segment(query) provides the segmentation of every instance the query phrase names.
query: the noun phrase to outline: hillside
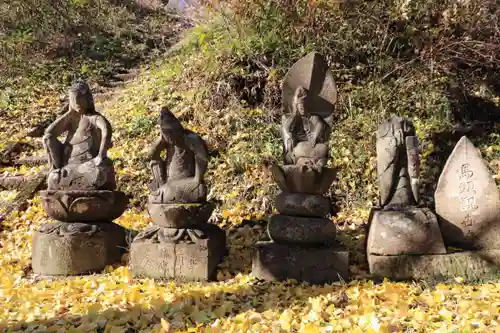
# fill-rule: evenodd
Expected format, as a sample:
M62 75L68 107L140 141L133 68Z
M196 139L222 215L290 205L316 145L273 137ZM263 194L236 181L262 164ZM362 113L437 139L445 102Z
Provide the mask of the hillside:
M216 9L208 6L190 22L156 8L137 7L133 1L122 6L113 1L51 2L47 0L31 0L29 6L0 4L1 22L0 92L0 115L5 136L0 139L0 149L20 140L24 145L22 156L43 156L40 139L25 136L41 120L53 118L61 106L60 98L73 78L83 74L93 86L97 105L113 125L113 147L109 154L116 164L119 187L132 198L129 208L116 222L133 230L142 230L150 221L144 206L150 177L146 159L147 150L158 134L157 118L160 106L168 105L188 128L200 134L208 143L211 154L208 176L212 199L220 204L211 219L227 231L229 254L218 270L218 282L191 284L132 279L126 267L127 255L122 264L91 277L41 281L32 275L30 264L32 231L48 220L37 195L25 206L5 216L0 233L0 303L0 332L63 332L137 332L183 331L192 332L424 332L460 332L491 331L491 326L498 325L499 282L465 281L460 277L442 284L435 281L404 283L368 281L363 250L365 227L370 209L377 199L375 140L374 133L380 121L394 113L412 118L421 143L422 184L421 192L424 202L432 208L434 190L443 165L458 139L465 133L480 150L500 186L500 10L495 0L338 2L322 1L226 1ZM281 114L280 83L289 66L313 49L325 55L337 82L339 99L331 142L331 165L339 169L338 179L329 191L340 211L334 218L341 240L351 251L353 282L321 286L261 282L249 276L252 245L263 236L265 221L273 211L273 198L278 190L267 169L270 164L282 160L279 124ZM38 173L45 166L1 166L5 175ZM15 199L19 189L1 191L4 209Z

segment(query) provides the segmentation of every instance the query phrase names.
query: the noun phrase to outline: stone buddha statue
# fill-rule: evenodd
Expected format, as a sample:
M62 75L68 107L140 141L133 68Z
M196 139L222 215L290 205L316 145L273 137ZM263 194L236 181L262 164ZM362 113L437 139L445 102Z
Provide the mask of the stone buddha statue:
M43 141L48 154L50 169L48 177L48 190L114 190L116 186L114 169L111 162L107 157L107 151L111 146L111 140L112 130L110 124L105 117L96 111L90 89L86 82L79 80L69 89L69 110L57 119L46 129ZM64 141L59 141L58 137L66 133Z
M377 132L377 165L379 182L380 200L381 207L394 207L415 206L419 201L418 184L419 186L419 159L418 142L413 124L409 119L394 116L381 124Z
M329 140L334 118L334 107L337 97L336 84L325 58L318 53L312 52L299 60L290 68L283 81L282 96L284 111L281 124L281 131L283 142L284 165L280 166L276 164L271 167L272 176L284 192L324 194L335 179L336 169L326 167L329 155Z
M204 175L206 171L208 163L208 150L202 138L197 134L187 129L184 129L180 122L166 107L161 109L160 122L161 133L160 137L153 146L149 154L150 161L150 165L153 175L153 182L150 186L152 191L150 198L150 202L155 203L196 203L205 201L207 194L207 188L204 182ZM161 153L166 150L166 158L162 160Z
M283 117L282 126L282 133L284 141L285 159L285 164L309 165L322 167L326 166L328 155L328 142L331 126L328 122L331 118L324 119L318 115L314 114L314 110L309 110L307 103L308 91L302 86L298 86L295 91L292 107L292 114Z

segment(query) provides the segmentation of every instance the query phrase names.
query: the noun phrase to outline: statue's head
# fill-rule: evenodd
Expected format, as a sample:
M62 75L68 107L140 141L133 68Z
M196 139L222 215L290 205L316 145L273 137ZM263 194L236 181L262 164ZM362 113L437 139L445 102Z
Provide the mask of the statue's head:
M293 102L293 106L294 112L299 114L302 116L306 115L307 112L305 104L307 95L307 91L303 86L299 86L295 91Z
M409 118L405 117L395 116L391 116L390 120L393 124L395 132L396 131L401 131L404 137L405 136L414 136L416 132L415 127L413 123Z
M379 125L377 132L377 138L380 138L388 136L406 137L407 136L415 136L416 132L415 127L413 123L409 118L397 116L392 116L387 119Z
M70 87L69 94L69 99L70 109L82 113L91 112L95 111L94 100L89 86L83 79L79 79Z
M184 134L184 129L181 123L167 107L162 107L160 114L160 124L161 134L164 140L171 143L175 143L179 139L181 139Z

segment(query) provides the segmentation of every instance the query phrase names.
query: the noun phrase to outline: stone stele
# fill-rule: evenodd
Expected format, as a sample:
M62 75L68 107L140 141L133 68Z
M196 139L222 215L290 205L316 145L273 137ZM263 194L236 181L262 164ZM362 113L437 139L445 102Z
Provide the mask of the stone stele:
M465 248L486 249L500 249L500 197L498 189L490 172L479 151L465 135L458 142L448 159L440 176L435 194L435 201L436 209L444 239L447 244Z

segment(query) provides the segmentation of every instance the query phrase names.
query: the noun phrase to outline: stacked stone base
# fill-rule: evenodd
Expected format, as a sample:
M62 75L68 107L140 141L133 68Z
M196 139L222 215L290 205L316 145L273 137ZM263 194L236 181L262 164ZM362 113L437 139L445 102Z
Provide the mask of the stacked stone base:
M126 246L126 233L124 228L112 222L90 223L73 223L57 222L45 225L38 231L34 232L33 241L32 263L33 271L37 274L48 276L63 276L88 274L102 271L106 266L119 262Z
M418 280L441 279L450 279L456 277L461 277L467 280L475 280L499 275L500 271L500 250L484 250L482 251L469 251L445 254L407 255L395 255L389 256L368 254L368 258L369 268L372 275L379 278L388 278L392 280Z
M317 193L293 193L284 191L275 199L276 206L280 214L271 216L267 229L271 242L258 242L255 247L256 251L253 259L252 274L261 279L278 281L290 279L315 284L322 284L347 279L349 274L348 259L348 252L335 241L336 229L332 221L324 217L331 212L330 201L322 195Z
M131 250L130 264L132 273L136 277L148 277L156 279L170 279L174 278L178 280L197 281L209 280L215 277L216 267L224 257L226 249L225 231L214 225L208 224L203 229L205 238L193 240L181 240L178 242L161 243L146 239L137 240L132 243Z
M260 279L281 281L291 279L308 282L312 284L322 284L347 279L349 275L348 252L345 248L338 246L306 247L287 244L279 244L272 241L268 242L259 242L255 245L256 251L252 266L252 274Z

